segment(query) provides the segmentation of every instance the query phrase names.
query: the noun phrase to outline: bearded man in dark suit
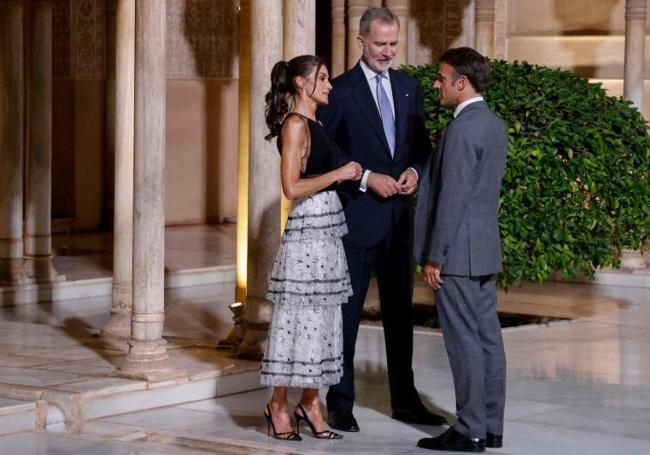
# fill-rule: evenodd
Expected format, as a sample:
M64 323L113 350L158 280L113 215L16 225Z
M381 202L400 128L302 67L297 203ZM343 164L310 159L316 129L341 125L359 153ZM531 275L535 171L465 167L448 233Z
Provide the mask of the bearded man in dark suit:
M362 15L358 40L363 56L353 68L332 81L329 103L319 111L319 117L326 129L335 139L348 159L359 162L365 170L361 181L345 187L339 192L345 212L349 233L343 239L354 294L343 307L344 373L340 384L330 387L327 396L328 418L331 427L344 431L360 431L352 412L354 403L354 361L355 347L362 310L372 272L376 272L387 355L387 366L393 418L412 423L439 425L445 422L444 417L432 413L424 407L415 388L412 366L413 344L412 305L412 195L416 190L419 176L432 149L424 124L423 92L416 79L390 68L396 54L399 32L399 19L390 10L383 8L370 8Z

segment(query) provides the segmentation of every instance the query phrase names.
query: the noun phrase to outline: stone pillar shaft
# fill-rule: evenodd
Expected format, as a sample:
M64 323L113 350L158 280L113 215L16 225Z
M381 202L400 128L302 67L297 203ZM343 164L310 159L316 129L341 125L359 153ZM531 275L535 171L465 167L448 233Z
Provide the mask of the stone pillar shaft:
M29 5L30 16L29 39L27 57L27 134L25 214L25 257L29 275L40 282L56 281L57 276L52 264L51 229L51 195L52 151L51 147L52 133L52 5L50 1L32 1L24 4Z
M284 0L284 7L283 41L284 59L287 60L299 55L311 54L315 54L316 44L315 24L316 14L316 0Z
M134 211L133 244L133 306L130 348L125 363L119 372L124 376L149 380L157 380L179 374L171 366L162 336L164 321L164 212L165 102L166 87L165 66L165 3L158 0L136 0L135 29L135 70Z
M316 8L316 0L285 0L284 5L283 48L284 60L288 61L292 58L300 55L315 54L316 48L315 22ZM285 197L280 187L281 197L281 213L280 228L282 232L286 224L289 213L293 206L292 202Z
M353 67L361 57L361 51L359 48L357 37L359 36L359 22L364 12L371 6L369 0L347 0L347 53L346 68L349 69Z
M632 103L642 114L644 109L644 72L645 50L645 38L647 7L646 0L626 0L625 29L624 87L624 98ZM645 261L639 251L623 250L621 256L621 267L636 269L646 267Z
M331 65L330 71L332 78L341 74L345 71L345 51L346 47L345 12L345 0L332 0L331 7L332 34Z
M394 14L398 16L400 22L399 41L397 49L397 53L392 67L396 68L400 65L404 64L408 62L408 24L409 0L386 0L385 4Z
M494 36L495 16L495 0L475 0L475 49L481 54L488 57L493 58L495 54Z
M647 10L646 0L626 0L626 9L625 18L626 22L625 37L624 87L624 98L633 102L639 111L643 113L644 83L645 37L645 29Z
M271 308L265 297L270 273L280 240L280 161L275 150L275 144L264 139L267 128L264 116L264 97L269 88L270 75L273 65L283 58L283 25L282 16L276 13L282 10L282 0L251 0L251 84L249 138L250 153L249 157L247 298L244 313L246 332L237 352L240 357L259 358L262 354L261 344L266 336L267 326L270 319Z
M0 269L0 285L17 285L27 282L23 267L23 165L24 104L23 97L24 90L23 43L23 11L21 2L16 0L0 3L0 82L2 86L0 93Z
M116 12L116 32L115 119L115 185L113 253L113 283L111 319L103 331L106 337L124 339L129 338L131 331L133 260L133 174L134 130L135 20L135 0L118 0Z

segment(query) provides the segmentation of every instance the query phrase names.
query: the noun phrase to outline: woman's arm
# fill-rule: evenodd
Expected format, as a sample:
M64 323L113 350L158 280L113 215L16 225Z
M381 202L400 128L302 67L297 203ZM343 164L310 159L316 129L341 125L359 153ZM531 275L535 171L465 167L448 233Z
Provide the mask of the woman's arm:
M288 199L293 200L306 197L332 185L345 180L359 180L362 168L357 163L351 162L329 172L315 177L301 178L300 174L303 155L307 152L308 142L308 135L307 126L304 120L295 116L290 116L285 122L282 129L281 176L283 191Z

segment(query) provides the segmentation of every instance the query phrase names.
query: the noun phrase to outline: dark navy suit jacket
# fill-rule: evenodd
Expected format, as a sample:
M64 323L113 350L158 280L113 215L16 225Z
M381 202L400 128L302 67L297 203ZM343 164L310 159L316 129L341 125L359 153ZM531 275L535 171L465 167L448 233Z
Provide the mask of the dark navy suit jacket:
M355 67L332 81L333 88L329 97L329 104L319 109L318 116L325 128L342 149L346 159L359 162L364 169L398 178L408 167L413 167L420 177L432 149L424 124L425 120L422 90L417 80L399 71L389 70L395 111L396 127L395 155L391 158L380 115L364 73L358 63ZM359 191L359 182L346 182L339 192L344 209L349 232L343 239L345 245L355 247L372 247L377 245L391 229L407 243L412 240L412 196L396 195L386 199L379 196L369 189L365 192Z

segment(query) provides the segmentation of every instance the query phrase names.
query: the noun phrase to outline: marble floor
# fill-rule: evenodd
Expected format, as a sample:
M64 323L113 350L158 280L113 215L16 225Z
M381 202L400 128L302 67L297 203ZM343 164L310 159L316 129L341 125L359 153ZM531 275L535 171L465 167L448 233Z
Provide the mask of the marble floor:
M170 226L165 228L165 267L167 271L176 271L184 269L193 269L235 263L235 246L236 224L216 224L212 225ZM111 231L100 233L89 233L57 234L53 235L53 247L55 251L54 264L58 272L66 277L67 281L94 279L112 276L112 258L113 240Z
M512 288L499 299L503 311L566 317L570 320L542 325L504 329L504 338L508 360L508 382L504 448L489 452L507 454L625 454L650 453L650 290L641 288L550 283ZM267 437L261 410L270 393L265 389L140 411L108 416L71 425L52 423L41 431L26 431L0 436L0 454L82 453L87 454L176 454L209 453L386 454L429 453L414 447L416 439L441 432L442 428L404 424L390 419L383 337L380 327L362 327L357 348L357 404L355 412L363 431L346 435L342 441L318 441L307 436L301 443L275 441ZM31 367L43 373L32 377L31 381L52 382L60 375L81 374L82 359L69 358L67 353L80 354L75 336L102 326L106 319L108 298L0 308L0 382L9 378L6 370L24 368L28 352L5 352L9 343L34 347ZM229 325L226 304L232 301L232 285L168 291L167 300L170 310L165 334L172 340L193 339L216 340L227 332ZM423 328L415 333L414 369L418 388L427 404L452 416L455 401L448 363L440 333ZM418 286L416 300L427 301L427 290ZM31 324L40 324L44 333L34 332ZM51 363L50 354L60 360Z

